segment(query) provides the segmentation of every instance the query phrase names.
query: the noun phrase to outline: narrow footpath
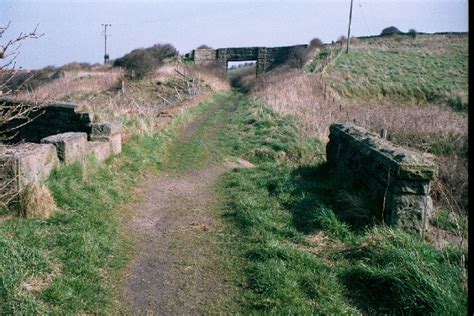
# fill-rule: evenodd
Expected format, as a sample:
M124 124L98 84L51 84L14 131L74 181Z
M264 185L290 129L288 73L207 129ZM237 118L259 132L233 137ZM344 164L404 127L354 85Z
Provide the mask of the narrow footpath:
M213 104L203 113L187 124L182 130L177 140L171 145L164 164L165 171L156 176L151 176L138 191L141 202L134 207L133 218L129 224L132 235L136 237L137 250L138 255L132 263L127 276L124 298L128 310L133 314L157 314L161 315L192 314L202 314L232 312L235 304L228 300L233 297L235 290L228 277L227 269L219 252L219 232L224 229L224 224L220 218L219 204L215 192L216 182L220 175L230 168L240 166L238 162L218 162L208 148L216 141L219 131L224 128L222 114L226 112L220 104Z

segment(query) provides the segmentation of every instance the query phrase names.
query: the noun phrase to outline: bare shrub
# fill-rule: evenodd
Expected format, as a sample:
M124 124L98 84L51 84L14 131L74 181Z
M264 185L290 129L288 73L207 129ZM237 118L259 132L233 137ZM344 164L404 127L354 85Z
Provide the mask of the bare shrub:
M26 102L9 102L8 99L16 95L28 82L31 77L22 78L21 82L13 86L9 83L14 80L18 71L16 68L16 60L22 43L29 39L37 39L43 35L38 33L36 27L32 32L26 33L21 33L17 36L7 40L5 36L10 24L9 22L6 26L0 26L0 94L3 100L0 100L0 141L5 140L7 134L24 125L30 122L41 114L40 111L44 105L43 100L31 99ZM21 120L21 124L12 124L12 122L17 122Z
M121 67L125 69L127 77L138 80L143 78L158 67L163 65L166 59L173 58L178 56L178 52L171 44L155 44L154 46L143 49L136 49L122 57L115 60L113 64L114 67Z
M340 35L336 41L336 43L340 44L342 47L347 40L347 38L343 35L341 35L341 37Z

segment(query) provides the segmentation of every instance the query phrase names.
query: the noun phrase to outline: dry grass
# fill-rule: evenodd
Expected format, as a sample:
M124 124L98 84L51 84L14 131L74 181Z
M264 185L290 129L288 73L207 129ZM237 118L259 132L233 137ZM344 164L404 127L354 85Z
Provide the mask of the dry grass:
M215 91L229 91L230 87L226 77L216 69L184 64L177 61L170 61L161 67L157 68L151 75L139 81L130 81L123 77L123 72L120 68L102 67L95 69L86 69L76 68L64 71L60 78L44 84L32 91L24 92L16 97L20 99L26 98L45 99L50 102L67 102L79 105L81 111L93 113L95 120L119 120L123 122L134 120L136 124L131 127L136 132L143 132L148 133L153 132L155 118L163 111L184 102L190 98Z
M54 214L58 209L54 200L48 188L42 184L38 183L32 183L23 190L20 195L20 202L21 212L23 216L27 218L36 217L47 218Z
M64 71L61 77L37 88L33 91L25 91L18 95L18 99L28 99L32 98L36 99L54 101L60 101L70 95L98 93L108 90L113 87L119 85L123 75L122 70L117 68L110 68L108 69L103 69L86 71L82 70L74 71Z
M335 122L352 122L378 133L384 127L394 136L411 134L416 135L423 134L436 135L436 137L445 137L451 134L467 135L467 117L448 108L434 105L419 106L415 104L395 104L391 102L381 101L377 104L371 103L361 103L357 101L342 100L334 102L324 96L324 88L316 74L303 75L298 71L282 72L266 75L253 89L253 94L267 102L279 113L298 117L303 123L306 132L326 142L328 141L329 126Z

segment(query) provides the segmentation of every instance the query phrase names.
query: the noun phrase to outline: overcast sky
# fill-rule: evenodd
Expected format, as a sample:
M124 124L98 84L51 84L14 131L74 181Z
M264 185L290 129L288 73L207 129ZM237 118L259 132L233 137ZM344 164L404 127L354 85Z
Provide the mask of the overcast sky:
M111 23L108 50L111 59L117 58L136 48L147 47L157 43L171 43L183 54L204 43L215 48L246 46L281 46L307 43L316 36L325 42L330 42L347 33L347 29L350 0L275 1L267 0L251 1L233 0L223 1L179 0L172 1L130 0L0 0L0 26L12 21L9 30L0 40L0 45L21 32L31 31L39 23L38 30L45 34L42 38L24 43L16 63L26 69L41 68L48 65L60 66L73 61L94 63L103 61L104 47L101 23ZM454 0L449 1L437 0L396 1L392 0L354 0L352 35L357 36L379 34L384 27L393 25L406 32L411 28L428 33L449 31L464 32L468 31L468 0Z

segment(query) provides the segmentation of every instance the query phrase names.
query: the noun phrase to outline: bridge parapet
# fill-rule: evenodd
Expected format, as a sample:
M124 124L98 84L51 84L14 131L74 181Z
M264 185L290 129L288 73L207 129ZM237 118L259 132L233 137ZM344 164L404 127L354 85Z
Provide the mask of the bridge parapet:
M384 215L384 220L390 225L398 226L421 233L427 229L427 224L433 208L432 201L429 195L431 181L437 176L437 167L432 161L423 157L419 153L398 147L386 140L357 126L350 124L336 124L330 126L329 142L326 148L328 164L336 168L336 174L345 183L365 188L372 197L373 202L376 207L381 209Z
M243 61L256 60L257 75L261 74L276 67L286 62L291 55L292 50L300 48L307 48L307 45L293 45L295 46L275 47L240 47L212 49L199 49L193 50L192 55L195 63L201 65L206 64L210 64L216 61L226 67L229 61Z

